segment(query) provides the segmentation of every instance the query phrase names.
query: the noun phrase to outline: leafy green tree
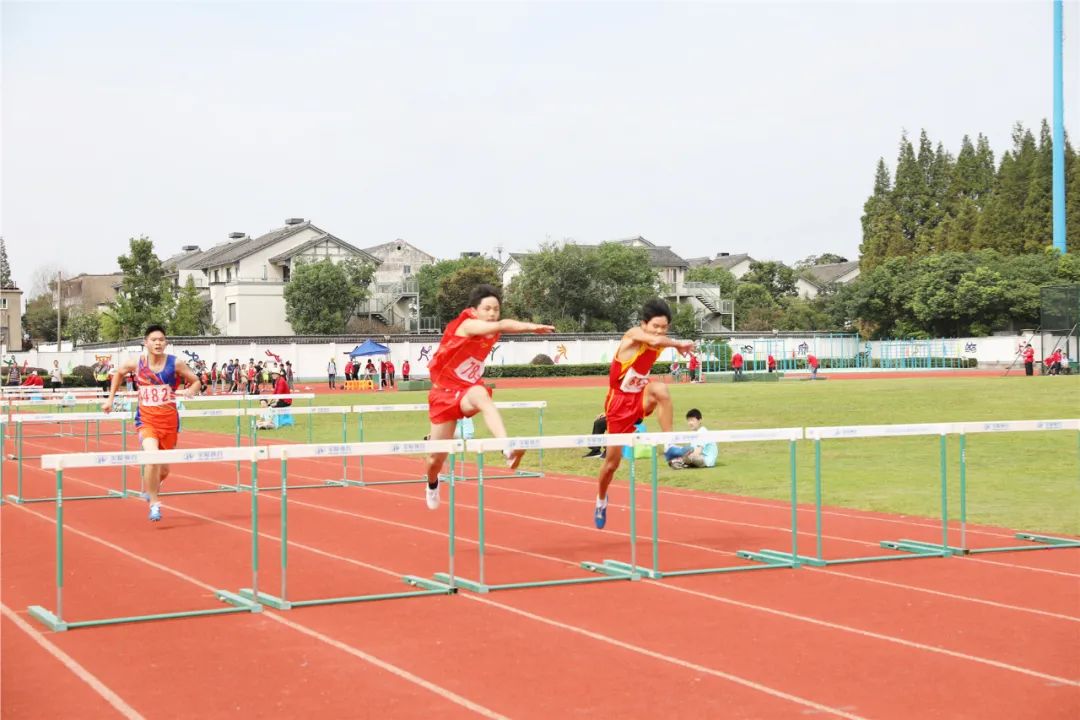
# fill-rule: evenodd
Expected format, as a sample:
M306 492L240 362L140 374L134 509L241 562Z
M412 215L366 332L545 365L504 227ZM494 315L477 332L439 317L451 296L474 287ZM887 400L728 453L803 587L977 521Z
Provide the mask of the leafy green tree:
M616 243L603 243L593 251L596 270L594 292L598 294L599 310L597 320L606 320L620 330L625 330L638 321L638 312L645 301L658 295L658 278L650 263L648 253L644 248L632 247Z
M450 322L467 306L469 295L476 286L482 284L489 284L501 290L501 283L498 268L489 263L471 263L463 266L440 280L436 300L440 320L444 323Z
M22 318L22 324L25 331L33 339L51 343L57 341L57 314L53 304L53 296L49 294L43 294L29 300L26 306L26 310Z
M762 285L754 283L740 282L736 292L735 301L735 329L740 330L770 330L775 328L775 323L781 312L779 305L768 288Z
M1037 252L1052 244L1052 137L1049 125L1044 118L1041 125L1038 148L1031 158L1030 172L1022 217L1022 252Z
M419 289L421 312L426 316L437 316L443 324L453 319L462 309L458 306L440 306L438 299L438 294L442 280L463 268L475 266L490 267L494 273L494 277L499 278L500 264L492 258L468 257L441 261L420 268L416 275Z
M785 297L780 301L781 313L776 321L775 328L782 331L823 331L836 329L834 321L826 310L826 302L825 298L812 300L796 297Z
M796 262L793 268L796 272L820 265L841 263L848 262L848 258L832 253L824 253L820 255L810 255L803 259Z
M736 290L736 278L728 269L721 267L698 266L688 269L685 280L692 282L699 282L720 286L721 296L727 298L734 297Z
M97 342L100 337L100 317L98 313L94 311L70 313L63 329L65 339L71 340L74 347L81 343L90 343Z
M168 326L169 334L179 336L198 336L210 333L212 325L212 316L210 303L202 297L199 290L195 286L193 278L189 276L176 299L175 310L171 321Z
M672 307L673 317L671 325L670 334L676 337L686 339L697 339L701 336L700 321L692 306L687 303L678 303Z
M344 332L347 322L354 315L359 304L368 298L368 287L374 274L374 269L371 265L350 259L338 262L326 258L317 262L301 262L294 267L290 281L285 287L286 317L296 334L335 334Z
M992 192L981 215L973 242L973 248L990 248L1009 253L1020 252L1023 247L1024 227L1024 207L1027 200L1032 170L1037 154L1037 147L1033 134L1017 122L1012 135L1013 147L1003 155Z
M751 264L749 271L739 280L742 283L762 286L767 289L773 298L777 299L783 296L794 296L796 292L795 284L796 278L794 270L779 262L773 261L756 261Z
M124 276L116 299L107 312L111 318L107 330L126 333L130 336L139 336L148 324L161 324L167 327L175 310L175 295L160 260L154 251L152 239L144 236L129 239L129 254L118 257L118 263Z
M886 256L890 257L910 255L914 252L920 231L927 222L930 201L927 183L927 161L925 149L921 154L925 157L920 161L914 149L905 134L902 138L897 162L896 177L893 190L893 203L899 216L902 237L896 240L887 249Z

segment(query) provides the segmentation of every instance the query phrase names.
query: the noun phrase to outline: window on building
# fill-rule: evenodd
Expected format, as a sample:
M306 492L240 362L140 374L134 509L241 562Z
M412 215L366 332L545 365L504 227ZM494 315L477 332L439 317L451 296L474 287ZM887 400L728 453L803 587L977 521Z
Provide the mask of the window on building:
M231 268L226 268L226 283L231 282L232 278L232 275Z
M8 309L8 298L0 298L0 309L4 309L4 310Z
M236 322L236 303L228 303L228 322Z
M290 266L286 265L282 267L282 276L285 283L289 282L291 277L291 270Z
M409 265L404 265L403 268L403 272L404 276L411 276L411 266Z
M219 271L215 269L213 273L213 282L218 284L219 280Z

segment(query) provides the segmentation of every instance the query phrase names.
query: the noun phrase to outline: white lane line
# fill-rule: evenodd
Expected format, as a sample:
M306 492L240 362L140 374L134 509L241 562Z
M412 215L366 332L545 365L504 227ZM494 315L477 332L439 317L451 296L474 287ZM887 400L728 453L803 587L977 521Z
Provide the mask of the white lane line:
M4 604L0 604L0 612L66 668L105 700L122 716L131 720L143 720L143 716L126 703L120 696L87 670L77 661L53 643L36 629L24 620Z

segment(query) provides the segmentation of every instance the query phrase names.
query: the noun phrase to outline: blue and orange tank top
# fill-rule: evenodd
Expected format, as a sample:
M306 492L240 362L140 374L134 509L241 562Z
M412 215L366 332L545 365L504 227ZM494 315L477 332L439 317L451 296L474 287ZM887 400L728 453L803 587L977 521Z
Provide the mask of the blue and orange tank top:
M135 377L138 402L135 418L136 427L146 425L165 431L176 431L179 425L179 417L174 393L179 384L176 372L176 356L167 354L165 364L162 370L155 372L150 368L144 356L140 356Z

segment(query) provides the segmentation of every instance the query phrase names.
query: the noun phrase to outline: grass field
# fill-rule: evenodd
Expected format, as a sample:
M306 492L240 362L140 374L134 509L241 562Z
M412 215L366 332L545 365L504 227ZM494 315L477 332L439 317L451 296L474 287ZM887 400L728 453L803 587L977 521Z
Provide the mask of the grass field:
M683 429L686 409L698 407L710 429L1068 418L1080 415L1080 377L994 377L861 380L857 382L802 382L689 385L672 385L677 429ZM972 522L1035 531L1080 534L1080 438L1071 432L970 435L967 445L968 485L968 519ZM931 517L939 515L939 439L927 436L823 441L824 504L831 506ZM675 471L660 463L659 481L663 484L772 499L788 498L788 449L785 443L744 443L722 447L717 468ZM498 400L546 400L544 434L587 434L603 403L604 388L553 388L534 390L496 390ZM418 439L428 432L424 413L387 413L365 415L365 440ZM575 451L547 451L544 458L545 469L583 476L594 475L600 463ZM426 393L319 395L316 404L424 403ZM799 501L813 502L813 444L803 440L798 446ZM341 442L341 416L312 416L314 442ZM536 435L536 410L504 411L511 435ZM949 436L948 457L951 518L958 515L958 438ZM306 443L308 416L297 416L297 426L263 433L263 437ZM233 419L203 418L184 420L187 428L233 434ZM359 439L354 415L348 420L349 442ZM648 462L641 462L639 477L648 480ZM522 468L535 467L535 456L529 455ZM654 416L648 420L649 430L660 430ZM487 434L481 420L477 422L478 437ZM626 478L626 462L618 473Z

